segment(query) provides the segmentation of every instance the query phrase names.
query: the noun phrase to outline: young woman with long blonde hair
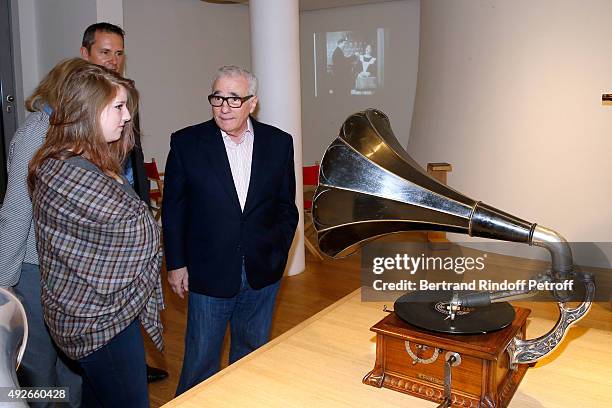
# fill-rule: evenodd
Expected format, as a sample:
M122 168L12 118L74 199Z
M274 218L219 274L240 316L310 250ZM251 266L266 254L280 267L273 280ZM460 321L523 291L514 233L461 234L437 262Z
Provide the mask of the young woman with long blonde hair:
M66 355L78 363L84 372L83 402L85 406L110 406L148 407L148 401L144 349L140 323L159 349L163 346L159 311L163 306L159 273L161 265L160 234L158 226L145 203L141 201L122 174L122 163L134 144L133 131L130 120L138 103L138 94L132 81L100 66L90 65L71 72L61 87L57 105L50 118L50 125L45 142L30 163L28 181L32 197L41 275L41 294L45 321L56 344Z

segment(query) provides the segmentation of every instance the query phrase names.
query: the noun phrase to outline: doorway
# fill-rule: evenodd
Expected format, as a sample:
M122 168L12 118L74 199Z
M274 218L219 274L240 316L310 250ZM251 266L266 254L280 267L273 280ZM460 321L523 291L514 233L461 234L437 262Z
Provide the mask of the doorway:
M15 85L13 63L13 56L11 26L11 15L10 0L0 0L0 54L2 57L0 59L0 105L2 114L0 116L0 205L2 204L6 188L7 181L6 162L8 154L9 143L15 132L17 125L17 113L15 107Z

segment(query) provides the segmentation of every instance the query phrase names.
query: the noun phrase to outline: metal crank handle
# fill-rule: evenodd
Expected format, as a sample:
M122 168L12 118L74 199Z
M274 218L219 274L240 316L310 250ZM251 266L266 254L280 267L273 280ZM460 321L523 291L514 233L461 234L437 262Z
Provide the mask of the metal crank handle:
M461 364L461 358L459 354L455 352L447 352L445 358L445 363L444 367L445 371L445 381L444 386L445 394L443 402L436 408L446 408L450 407L452 403L451 392L451 387L452 377L451 370L453 366L457 366Z

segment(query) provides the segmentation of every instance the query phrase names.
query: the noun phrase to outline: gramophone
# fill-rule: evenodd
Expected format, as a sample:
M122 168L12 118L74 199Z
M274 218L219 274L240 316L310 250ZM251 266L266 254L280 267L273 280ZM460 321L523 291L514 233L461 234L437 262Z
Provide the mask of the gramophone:
M15 390L19 389L19 384L16 371L19 366L26 348L28 333L28 326L25 310L20 300L10 291L4 288L0 288L0 388L5 390L5 398L7 392L12 389ZM10 401L0 401L0 407L7 405L18 407L27 407L28 405L22 401L8 402Z
M554 293L559 309L559 319L549 332L538 338L526 339L526 322L530 310L511 306L505 301L531 295L534 290L513 290L471 293L444 291L435 294L435 299L422 300L420 292L410 292L395 301L394 311L370 329L376 333L377 349L374 369L365 376L363 382L370 385L389 388L440 403L439 407L506 407L529 366L548 354L559 345L569 327L589 311L596 287L592 276L574 271L570 246L562 236L551 229L526 221L481 202L473 200L430 177L401 146L393 134L388 117L380 110L370 109L351 115L342 125L339 135L326 150L320 166L319 184L314 194L313 218L320 248L323 253L334 258L346 256L368 242L385 235L404 231L427 230L461 233L476 237L523 243L544 248L551 254L551 269L536 277L541 282L552 282L571 278L583 284L583 298L577 307L571 307L561 293Z

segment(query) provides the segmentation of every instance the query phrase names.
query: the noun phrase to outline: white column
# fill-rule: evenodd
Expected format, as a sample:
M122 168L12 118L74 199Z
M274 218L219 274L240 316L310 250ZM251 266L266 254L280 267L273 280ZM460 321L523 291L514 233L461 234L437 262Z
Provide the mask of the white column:
M251 39L251 54L252 70L259 80L259 110L257 117L261 121L275 126L293 135L296 173L296 204L300 213L300 220L288 264L288 275L300 274L305 268L303 210L301 110L299 40L299 15L298 0L249 0Z

